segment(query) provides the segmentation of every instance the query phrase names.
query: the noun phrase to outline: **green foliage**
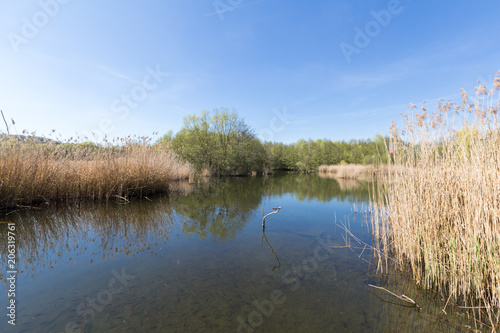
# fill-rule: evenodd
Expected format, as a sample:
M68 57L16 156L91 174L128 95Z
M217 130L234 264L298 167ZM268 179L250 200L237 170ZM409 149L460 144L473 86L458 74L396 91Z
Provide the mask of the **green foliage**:
M252 131L238 115L235 111L230 112L226 109L219 109L211 112L206 110L199 116L193 114L185 117L182 129L175 135L170 131L157 142L171 148L183 159L190 162L197 172L207 169L217 174L222 175L248 174L252 171L259 171L277 169L286 169L306 172L317 169L321 165L328 165L344 163L369 164L380 162L387 163L386 151L384 137L378 135L372 140L333 141L325 139L313 140L306 140L302 139L292 144L287 144L276 142L260 142Z
M290 169L304 172L317 169L320 165L345 164L353 163L366 165L381 162L386 164L387 160L384 138L379 135L372 140L352 140L348 142L344 141L318 140L315 141L302 139L293 144L289 144L265 142L263 146L266 152L266 166L275 169Z
M157 144L160 145L169 146L173 140L174 138L174 134L172 130L169 130L163 137L158 140Z
M459 155L463 158L469 158L472 150L472 146L481 138L481 134L478 129L470 126L464 125L461 130L456 133L455 141L456 145Z
M192 115L185 117L183 127L171 141L173 149L184 159L190 162L199 173L205 167L220 175L241 174L246 174L254 170L261 171L265 158L264 148L253 132L235 112L230 112L226 109L219 109L212 112L204 111L200 116Z

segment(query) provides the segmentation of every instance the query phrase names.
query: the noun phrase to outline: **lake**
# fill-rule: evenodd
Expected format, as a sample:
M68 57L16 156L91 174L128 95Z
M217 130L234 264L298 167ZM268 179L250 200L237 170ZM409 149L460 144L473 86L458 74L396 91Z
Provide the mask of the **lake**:
M177 183L172 186L176 193L134 200L127 204L113 201L54 205L2 215L0 221L15 223L17 265L15 307L15 326L8 324L7 263L8 223L0 223L1 272L6 291L2 298L0 332L398 332L460 332L474 323L436 294L418 289L413 282L402 274L377 275L370 249L347 235L344 226L365 244L372 245L370 225L363 211L368 205L370 183L355 181L339 181L314 174L279 174L268 177L203 179L195 184ZM373 288L369 284L384 287L399 295L404 294L418 302L421 310L397 299L385 291ZM267 217L265 232L262 227L262 216L277 207L282 207L280 211Z

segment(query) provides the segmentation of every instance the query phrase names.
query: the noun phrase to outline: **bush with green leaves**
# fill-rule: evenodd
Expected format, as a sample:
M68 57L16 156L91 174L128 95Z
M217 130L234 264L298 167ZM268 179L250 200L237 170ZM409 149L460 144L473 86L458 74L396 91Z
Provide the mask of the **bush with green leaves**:
M230 112L226 109L218 109L211 112L206 110L199 116L193 114L185 117L183 127L171 140L171 146L181 157L192 164L196 171L200 172L204 169L208 169L219 175L247 174L253 171L261 171L263 167L265 156L264 148L248 125L238 115L235 111Z

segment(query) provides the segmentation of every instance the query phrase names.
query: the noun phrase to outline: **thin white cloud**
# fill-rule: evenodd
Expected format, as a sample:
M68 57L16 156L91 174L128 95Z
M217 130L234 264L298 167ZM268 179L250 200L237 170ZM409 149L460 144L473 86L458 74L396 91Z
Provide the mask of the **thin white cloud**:
M414 58L412 59L406 59L375 70L367 73L353 74L342 75L335 85L338 88L335 90L349 90L359 88L376 88L380 86L402 80L410 76L417 71L421 67L422 63L421 59Z
M233 6L229 5L228 4L226 9L220 10L213 12L205 14L206 17L214 15L219 15L235 9L240 8L247 6L257 4L265 1L267 0L260 0L262 1L257 1L246 3L244 3L238 6Z
M126 81L131 83L135 85L140 85L143 83L127 75L114 70L105 65L101 65L100 64L99 69L112 76Z

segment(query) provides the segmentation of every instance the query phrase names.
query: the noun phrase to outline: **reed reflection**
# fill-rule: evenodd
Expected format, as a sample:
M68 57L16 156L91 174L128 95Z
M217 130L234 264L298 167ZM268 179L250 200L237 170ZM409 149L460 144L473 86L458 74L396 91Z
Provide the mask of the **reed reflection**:
M54 267L59 261L76 261L83 256L90 256L94 258L111 259L114 255L122 253L128 256L133 256L141 252L150 251L154 254L155 248L159 242L168 241L175 225L173 219L173 210L167 198L158 198L153 201L148 200L126 205L122 205L114 202L102 203L85 202L78 206L73 205L54 207L48 207L38 210L24 211L9 215L8 220L16 223L17 240L16 246L20 268L20 272L31 271L33 278L36 271ZM7 230L6 225L0 225L0 257L5 258L7 251L6 240Z
M166 196L158 196L135 201L125 204L113 201L105 202L83 202L78 204L53 206L30 210L22 210L1 218L4 222L16 222L17 241L16 245L21 271L29 270L34 278L35 272L53 267L62 261L70 262L77 261L85 256L85 260L108 260L118 254L132 256L149 250L153 256L159 244L170 240L173 230L178 227L187 235L196 234L201 240L210 239L219 243L234 239L255 215L261 206L262 198L290 193L300 200L317 200L325 202L335 199L341 201L358 202L368 199L368 185L364 183L344 190L335 179L323 179L314 174L277 175L270 177L233 178L217 179L201 179L196 183L178 182L171 187L177 192ZM5 258L7 254L7 224L0 224L0 258Z

